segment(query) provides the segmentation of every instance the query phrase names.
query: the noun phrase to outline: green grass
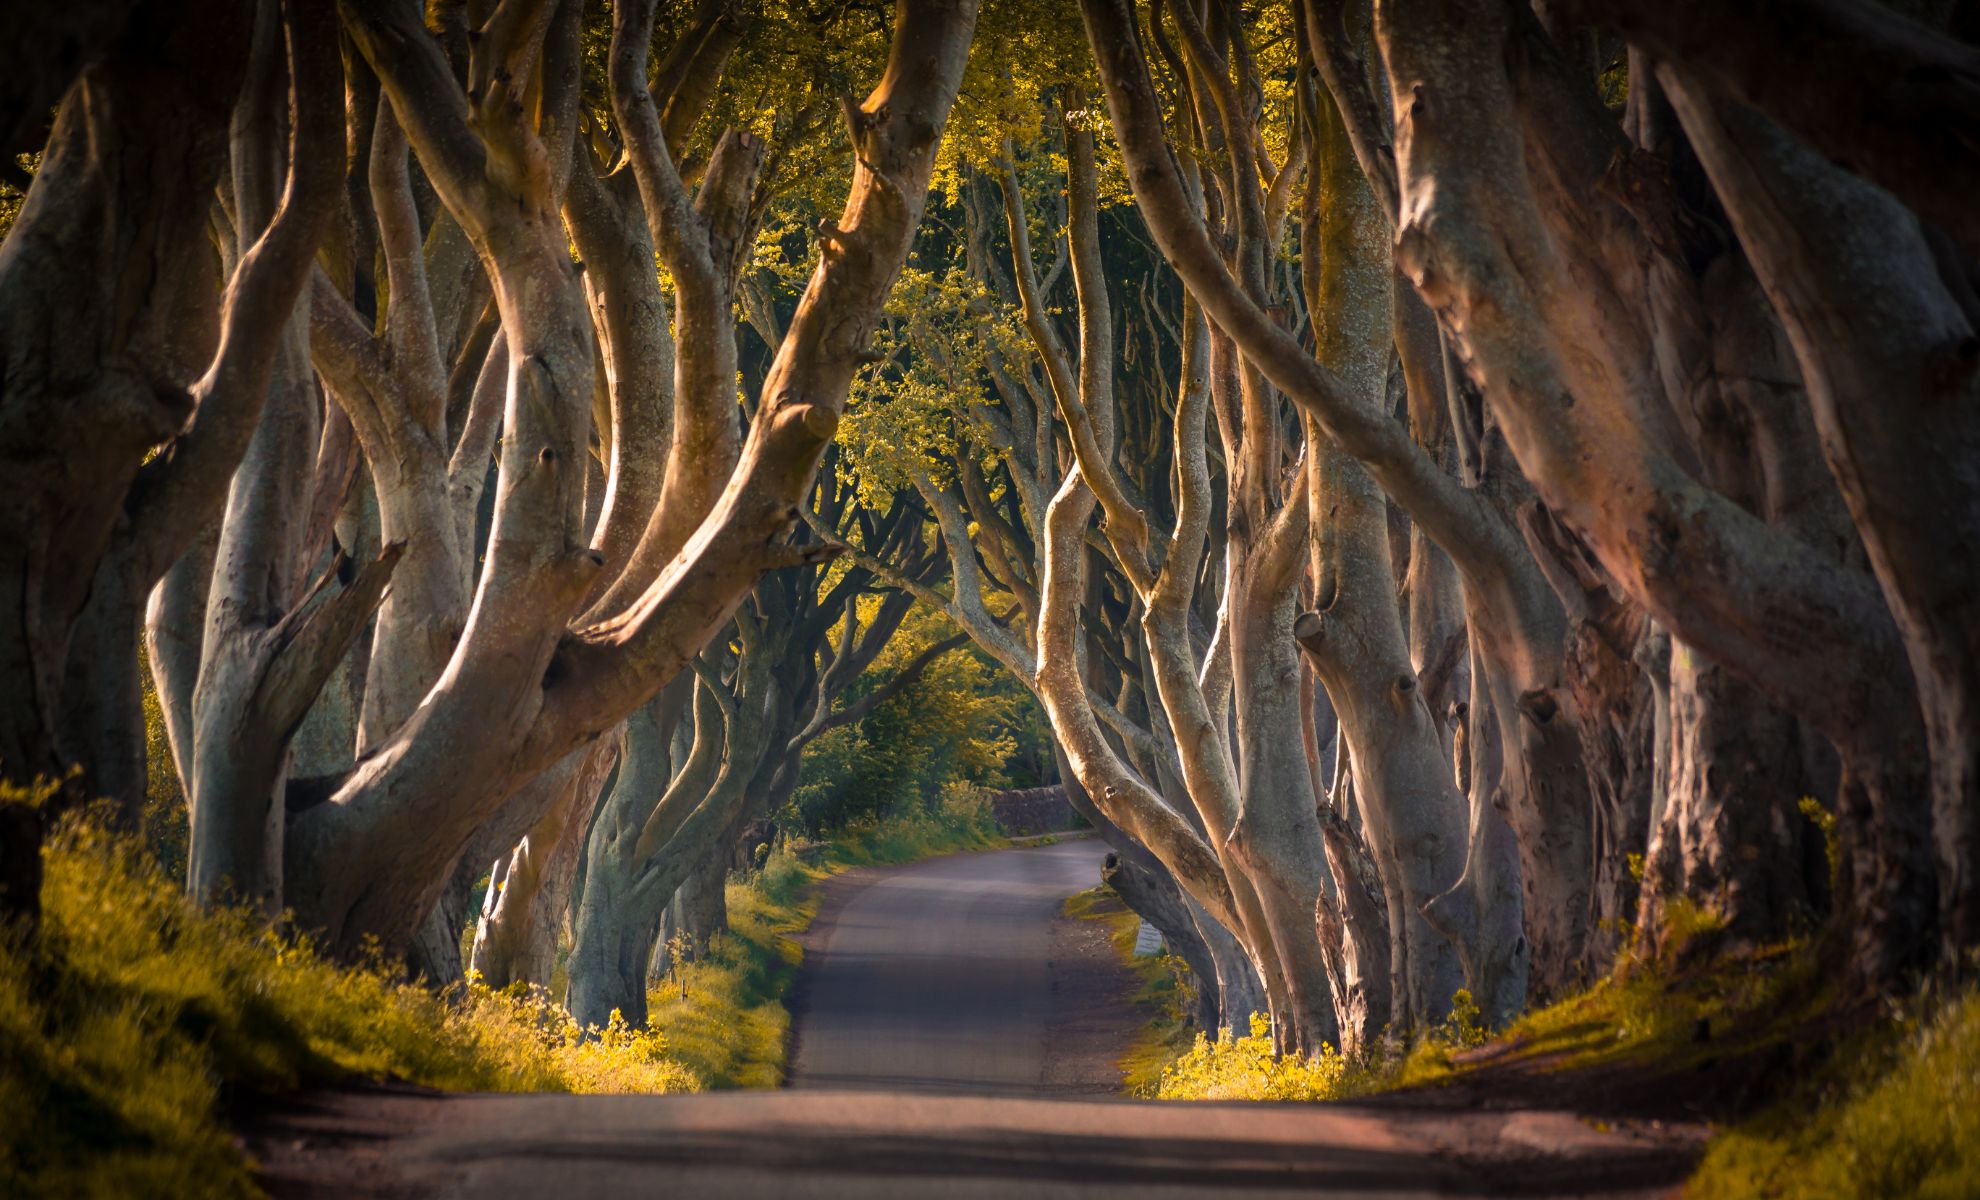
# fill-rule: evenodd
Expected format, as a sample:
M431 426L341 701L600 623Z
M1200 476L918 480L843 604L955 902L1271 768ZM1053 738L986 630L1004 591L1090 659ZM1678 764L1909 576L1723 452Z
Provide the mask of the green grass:
M1677 1069L1779 1038L1789 1022L1807 1017L1826 1001L1801 943L1790 943L1726 958L1714 955L1721 927L1716 917L1693 906L1675 902L1667 908L1662 945L1648 958L1625 957L1610 976L1558 1002L1529 1011L1489 1038L1468 993L1460 991L1451 1019L1400 1052L1371 1056L1344 1077L1343 1096L1443 1085L1472 1072L1522 1064L1550 1072L1651 1064Z
M1915 1014L1844 1023L1812 949L1799 941L1737 954L1717 954L1718 924L1707 912L1679 907L1667 915L1665 936L1653 956L1625 959L1611 976L1575 995L1523 1015L1488 1045L1465 995L1454 1018L1401 1054L1347 1063L1328 1049L1316 1058L1274 1057L1267 1024L1255 1017L1248 1036L1197 1037L1189 1050L1162 1066L1155 1094L1166 1099L1330 1100L1414 1087L1435 1086L1508 1067L1542 1073L1646 1070L1684 1083L1711 1061L1793 1049L1790 1066L1758 1081L1773 1100L1717 1133L1684 1194L1697 1200L1945 1198L1980 1196L1980 991L1968 990L1940 1003L1918 1002Z
M584 1040L559 1007L475 988L451 1001L409 984L381 965L351 967L327 961L302 942L281 937L247 914L194 909L136 841L81 818L61 824L45 849L44 926L36 944L0 943L0 1195L242 1196L255 1194L248 1169L220 1115L223 1091L282 1092L308 1083L391 1078L442 1088L493 1090L676 1091L696 1088L696 1078L669 1056L664 1037L616 1028Z
M860 821L810 846L784 846L769 855L761 870L730 877L726 892L730 928L649 990L649 1026L665 1031L668 1052L711 1088L772 1088L782 1083L791 1017L785 1003L802 958L796 940L809 926L818 909L817 883L854 867L900 864L941 854L995 847L1005 842L984 801L969 790L951 790L933 810Z
M1717 952L1721 925L1714 915L1680 901L1667 906L1661 943L1649 955L1625 955L1608 977L1557 1002L1527 1012L1496 1036L1492 1046L1463 1064L1420 1062L1415 1072L1382 1083L1391 1086L1419 1086L1447 1081L1465 1072L1522 1063L1553 1072L1635 1066L1678 1070L1768 1046L1816 1019L1833 1000L1807 945L1799 940L1728 955Z
M395 1079L448 1090L674 1092L713 1087L772 1086L781 1078L789 1017L782 1004L799 959L793 940L816 913L815 882L840 870L998 844L1000 836L981 801L957 793L926 814L865 823L828 846L772 856L764 869L729 884L732 931L687 971L687 998L676 985L655 996L650 1033L614 1025L586 1036L544 989L465 989L447 998L407 983L390 964L335 964L245 913L203 911L189 904L140 843L89 818L65 821L47 844L43 934L33 946L0 942L0 1195L116 1196L255 1196L250 1170L221 1115L230 1093L274 1093L351 1079Z
M1980 1195L1980 994L1969 990L1926 1019L1900 1019L1850 1038L1833 1050L1825 1067L1810 1074L1779 1103L1715 1137L1686 1191L1698 1200L1773 1197L1819 1200L1870 1200L1901 1196L1953 1200Z
M649 1025L666 1031L671 1051L711 1088L775 1087L781 1082L790 1016L783 1003L801 956L793 938L807 927L817 905L802 886L773 897L762 884L762 877L803 867L784 854L776 854L761 874L730 879L726 890L730 928L689 961L675 966L668 978L655 982L649 989Z

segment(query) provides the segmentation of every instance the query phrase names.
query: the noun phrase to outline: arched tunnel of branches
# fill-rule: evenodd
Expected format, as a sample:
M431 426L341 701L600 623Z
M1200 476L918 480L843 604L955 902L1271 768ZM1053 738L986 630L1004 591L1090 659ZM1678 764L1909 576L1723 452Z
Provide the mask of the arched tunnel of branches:
M48 802L0 805L0 883L10 917L33 929L43 832L64 808L104 796L135 826L146 802L148 686L190 814L189 893L280 915L344 956L376 944L430 982L546 980L562 933L575 1018L641 1020L656 941L796 790L806 750L952 654L975 655L1039 705L1066 790L1116 853L1115 885L1191 964L1206 1024L1267 1012L1282 1049L1359 1048L1444 1021L1460 988L1497 1024L1705 921L1729 948L1807 937L1844 995L1886 997L1967 968L1980 932L1980 205L1980 10L1970 3L1665 4L1618 0L924 0L889 5L631 0L131 0L9 10L0 18L7 195L0 284L0 774L60 782ZM500 901L469 910L491 861Z

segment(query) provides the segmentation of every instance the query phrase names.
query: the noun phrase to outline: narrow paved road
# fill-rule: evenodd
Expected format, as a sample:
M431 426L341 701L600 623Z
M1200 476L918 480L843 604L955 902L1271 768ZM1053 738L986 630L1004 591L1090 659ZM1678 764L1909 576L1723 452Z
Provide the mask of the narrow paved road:
M248 1117L242 1137L274 1198L449 1197L478 1200L655 1196L885 1200L1004 1197L1205 1200L1215 1197L1663 1196L1684 1177L1703 1131L1601 1124L1562 1110L1488 1109L1476 1101L1431 1097L1372 1105L1177 1104L1070 1095L1069 1077L1105 1089L1105 1072L1065 1072L1062 1060L1119 1034L1120 1025L1068 1030L1081 1006L1120 1004L1117 983L1093 986L1105 956L1081 952L1055 913L1064 897L1091 885L1103 847L1080 843L962 856L877 873L856 892L836 897L815 935L792 1090L677 1096L442 1095L390 1086L306 1093Z
M1054 926L1065 898L1097 884L1106 847L1095 840L1072 840L1048 846L944 857L887 873L852 896L807 943L804 984L794 1014L796 1044L790 1086L965 1092L981 1095L1033 1095L1090 1090L1112 1092L1118 1076L1085 1089L1065 1079L1053 1053L1084 1053L1088 1047L1067 1047L1054 1034L1067 1026L1066 1003L1123 1004L1123 997L1085 986L1091 965L1054 956ZM1112 1056L1127 1048L1124 1037Z

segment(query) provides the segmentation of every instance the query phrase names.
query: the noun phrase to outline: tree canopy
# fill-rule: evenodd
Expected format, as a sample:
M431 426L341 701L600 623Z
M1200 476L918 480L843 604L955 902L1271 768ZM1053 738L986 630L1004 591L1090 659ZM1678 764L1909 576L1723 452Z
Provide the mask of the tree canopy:
M1858 998L1969 969L1980 910L1980 457L1973 5L1842 0L1681 7L1620 0L794 0L151 0L0 23L0 155L0 777L113 798L134 826L167 755L190 813L186 885L199 900L282 913L345 955L377 942L438 984L458 977L471 897L495 863L469 954L488 979L544 979L567 927L575 1013L635 1015L663 916L768 819L808 831L964 781L986 787L1061 781L1120 857L1123 888L1191 959L1226 1024L1265 1010L1281 1049L1356 1048L1446 1020L1462 988L1497 1022L1701 921L1733 947L1809 935ZM47 807L0 805L0 898L32 930Z

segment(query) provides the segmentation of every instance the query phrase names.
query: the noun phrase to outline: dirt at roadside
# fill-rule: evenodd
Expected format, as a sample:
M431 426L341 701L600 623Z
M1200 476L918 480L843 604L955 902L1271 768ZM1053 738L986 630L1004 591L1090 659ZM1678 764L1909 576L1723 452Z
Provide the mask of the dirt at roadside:
M1050 963L1052 983L1052 1013L1047 1032L1046 1076L1041 1082L1041 1091L1050 1095L1121 1096L1124 1074L1121 1064L1139 1031L1142 1015L1131 1002L1139 983L1112 943L1106 922L1074 919L1061 913L1054 921Z

